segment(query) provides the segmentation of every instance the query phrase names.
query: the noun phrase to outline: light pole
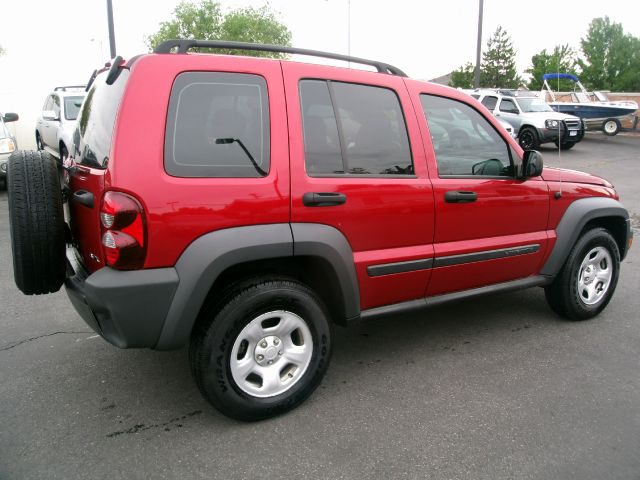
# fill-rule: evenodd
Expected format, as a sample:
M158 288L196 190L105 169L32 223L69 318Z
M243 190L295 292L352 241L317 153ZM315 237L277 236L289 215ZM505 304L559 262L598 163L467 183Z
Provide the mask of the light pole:
M477 46L476 59L476 63L474 75L474 88L479 88L480 84L480 72L481 50L482 33L483 13L483 0L479 0L479 6L478 27Z
M113 17L113 13L112 0L107 0L108 27L109 34L110 54L112 59L116 57L116 49L114 28Z

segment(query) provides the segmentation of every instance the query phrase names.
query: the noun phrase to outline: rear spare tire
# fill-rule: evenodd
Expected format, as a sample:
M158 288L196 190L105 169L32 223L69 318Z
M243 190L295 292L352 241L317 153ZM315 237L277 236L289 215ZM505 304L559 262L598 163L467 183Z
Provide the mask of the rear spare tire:
M64 218L60 185L55 163L47 153L42 151L16 151L11 156L8 163L7 182L9 214L15 283L24 294L44 294L58 291L64 282L66 271Z

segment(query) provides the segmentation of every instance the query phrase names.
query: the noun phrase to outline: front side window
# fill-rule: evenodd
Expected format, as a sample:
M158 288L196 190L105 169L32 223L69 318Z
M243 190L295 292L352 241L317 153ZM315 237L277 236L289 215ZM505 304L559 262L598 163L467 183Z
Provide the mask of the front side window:
M413 165L406 125L398 97L391 89L373 86L320 80L301 80L300 91L305 149L305 160L307 172L311 175L407 175L413 174Z
M509 149L506 142L482 115L465 103L452 99L431 95L422 94L420 97L424 113L427 120L435 152L439 177L454 176L469 176L508 177L512 176L513 168Z
M179 177L262 177L268 175L270 152L269 109L266 80L256 75L215 72L189 72L178 75L172 88L166 130L164 165L168 174Z
M59 118L60 116L60 109L61 111L60 103L60 99L57 95L53 95L52 98L53 102L52 105L52 109L55 115Z
M503 99L501 102L500 106L500 110L501 112L510 113L519 113L519 111L514 101L510 99Z

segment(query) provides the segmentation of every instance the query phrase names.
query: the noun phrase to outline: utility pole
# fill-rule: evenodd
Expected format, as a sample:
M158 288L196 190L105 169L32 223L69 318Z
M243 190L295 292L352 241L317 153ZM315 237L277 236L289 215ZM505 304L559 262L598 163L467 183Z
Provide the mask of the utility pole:
M483 0L479 0L479 6L478 29L477 44L476 63L474 75L474 87L479 89L480 85L480 74L481 52L482 33L483 13Z
M107 0L108 27L109 34L110 54L112 59L116 57L116 50L114 29L112 0Z

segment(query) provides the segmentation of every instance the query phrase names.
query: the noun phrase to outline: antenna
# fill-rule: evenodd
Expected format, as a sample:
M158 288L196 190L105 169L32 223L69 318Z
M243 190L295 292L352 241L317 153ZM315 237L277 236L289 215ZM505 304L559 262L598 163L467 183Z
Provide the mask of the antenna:
M561 150L562 150L561 146L562 142L561 131L561 124L565 122L558 120L558 155L559 165L561 162ZM562 167L559 170L559 190L554 196L558 201L562 196ZM557 91L560 92L560 75L557 75ZM559 71L560 63L559 52L558 51L557 63ZM560 113L560 109L558 106L558 113ZM566 131L566 124L565 129Z

